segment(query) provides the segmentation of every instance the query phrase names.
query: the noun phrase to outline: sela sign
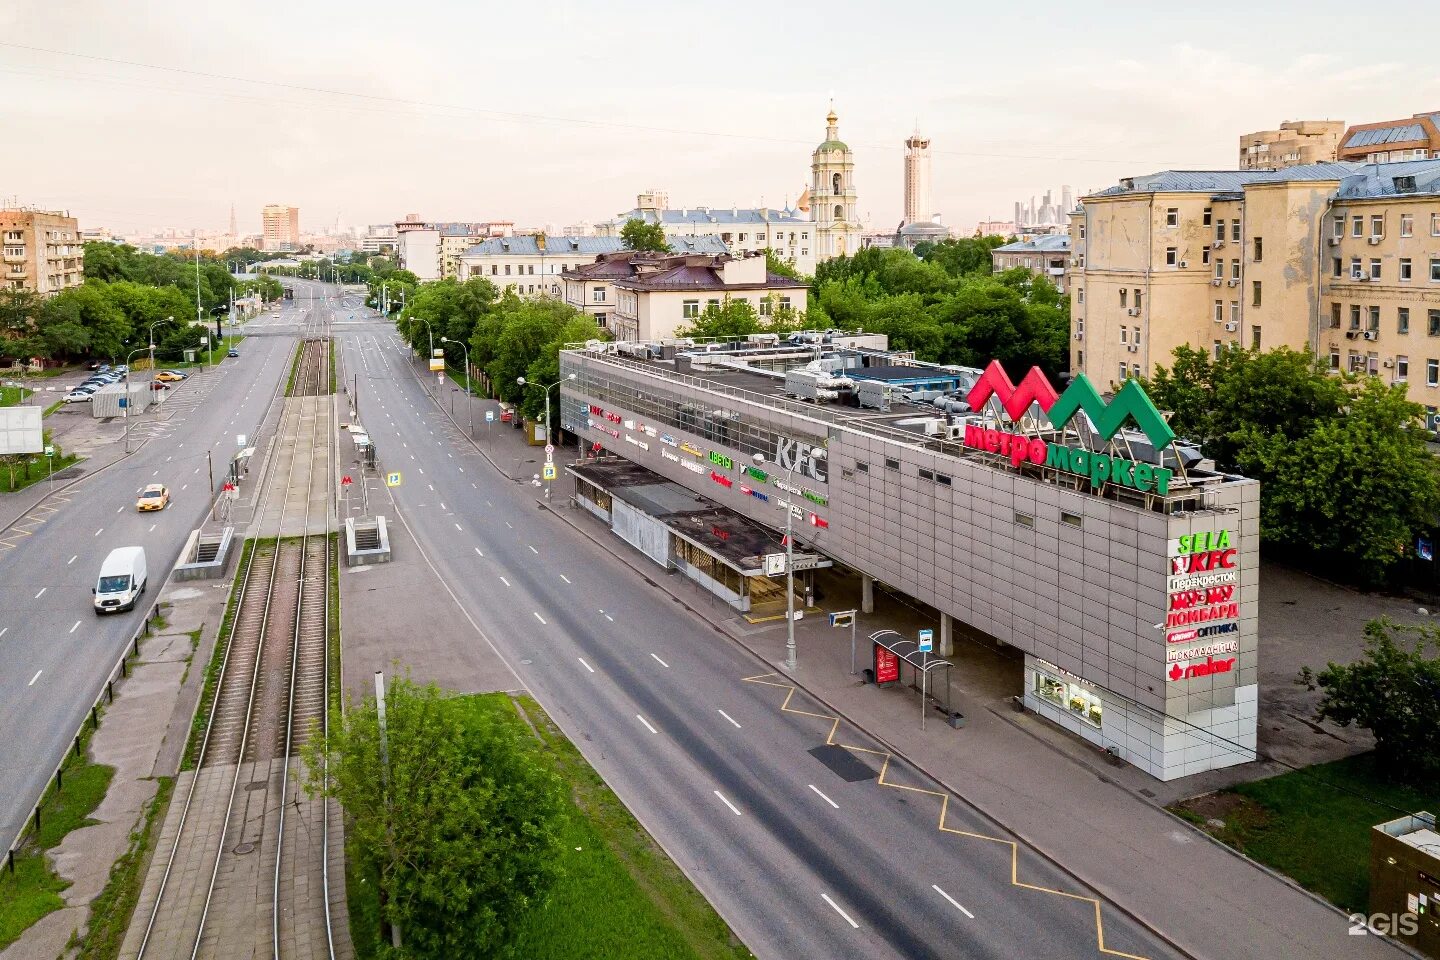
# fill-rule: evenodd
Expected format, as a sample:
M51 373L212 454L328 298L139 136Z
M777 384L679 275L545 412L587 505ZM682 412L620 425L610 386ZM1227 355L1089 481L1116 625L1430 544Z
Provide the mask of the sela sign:
M1077 374L1063 395L1057 393L1038 368L1032 368L1017 388L997 361L992 361L966 397L971 409L979 411L994 396L1011 420L1019 420L1034 406L1038 406L1056 428L1063 428L1083 411L1101 439L1111 441L1127 420L1134 420L1157 450L1173 442L1175 435L1138 383L1128 380L1108 405L1084 374ZM969 447L1008 456L1015 467L1026 461L1089 477L1093 489L1100 489L1106 481L1146 492L1167 493L1174 472L1166 468L1032 438L1016 433L967 425L963 442Z

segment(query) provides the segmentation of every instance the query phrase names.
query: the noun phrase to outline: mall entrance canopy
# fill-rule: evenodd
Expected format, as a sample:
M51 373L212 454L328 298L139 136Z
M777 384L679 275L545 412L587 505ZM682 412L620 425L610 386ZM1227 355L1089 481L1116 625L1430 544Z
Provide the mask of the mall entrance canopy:
M918 642L886 628L871 634L872 652L876 647L895 655L898 664L908 664L914 673L911 686L915 687L917 678L921 695L921 730L925 728L927 700L934 696L930 693L938 682L928 680L932 672L943 671L946 693L943 710L948 719L954 716L951 707L951 688L950 677L953 664L948 660L920 650ZM903 673L903 667L896 674Z

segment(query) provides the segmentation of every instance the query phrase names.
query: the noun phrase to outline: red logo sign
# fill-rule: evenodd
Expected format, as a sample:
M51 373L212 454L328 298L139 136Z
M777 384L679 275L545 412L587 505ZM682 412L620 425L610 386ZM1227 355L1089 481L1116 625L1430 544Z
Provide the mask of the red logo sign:
M1032 405L1038 403L1042 411L1048 412L1058 399L1058 394L1037 367L1032 367L1018 386L1014 385L998 361L992 360L980 378L972 388L967 397L967 401L972 410L979 411L992 395L998 396L1003 407L1012 420L1019 420Z
M1200 663L1182 663L1178 662L1172 665L1167 673L1167 678L1171 681L1209 676L1215 674L1231 672L1238 658L1232 657L1217 660L1212 657L1207 657L1205 661Z
M1170 610L1184 609L1205 604L1229 603L1233 598L1235 589L1233 585L1180 591L1170 595Z
M1215 550L1185 555L1172 558L1172 574L1189 574L1234 567L1237 550L1233 549Z
M733 480L728 477L712 471L709 477L714 481L728 488L733 486Z
M874 668L875 680L877 684L893 682L899 680L899 659L896 654L877 643L874 647Z
M349 475L343 476L341 482L342 486L347 486L352 484L352 478Z

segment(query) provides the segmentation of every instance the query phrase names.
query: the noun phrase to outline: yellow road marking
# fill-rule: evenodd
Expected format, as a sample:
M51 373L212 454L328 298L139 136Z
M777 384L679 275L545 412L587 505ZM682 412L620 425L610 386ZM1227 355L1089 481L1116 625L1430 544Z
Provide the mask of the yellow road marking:
M940 799L940 809L937 827L940 832L1001 844L1010 847L1011 861L1010 884L1015 887L1093 904L1096 930L1097 948L1101 954L1131 960L1149 960L1145 957L1109 948L1105 945L1100 900L1096 898L1023 882L1018 879L1018 845L1016 841L951 827L946 824L950 794L926 788L890 782L886 779L893 754L888 751L841 743L834 740L841 722L839 717L792 708L789 704L799 690L794 684L775 679L779 674L769 673L742 678L744 682L780 688L788 691L780 707L781 712L830 721L831 725L825 740L826 746L838 746L846 750L883 757L878 783L882 786L936 797Z

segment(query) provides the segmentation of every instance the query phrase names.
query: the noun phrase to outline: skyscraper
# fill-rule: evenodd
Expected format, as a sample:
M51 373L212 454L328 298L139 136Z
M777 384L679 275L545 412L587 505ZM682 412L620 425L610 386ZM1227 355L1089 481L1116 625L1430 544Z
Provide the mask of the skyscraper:
M265 206L262 211L262 232L264 249L268 251L293 251L299 249L299 207L271 204Z
M917 127L915 132L905 140L904 171L904 219L906 223L916 223L930 220L934 212L931 208L930 193L931 160L930 153L930 140L921 135Z

